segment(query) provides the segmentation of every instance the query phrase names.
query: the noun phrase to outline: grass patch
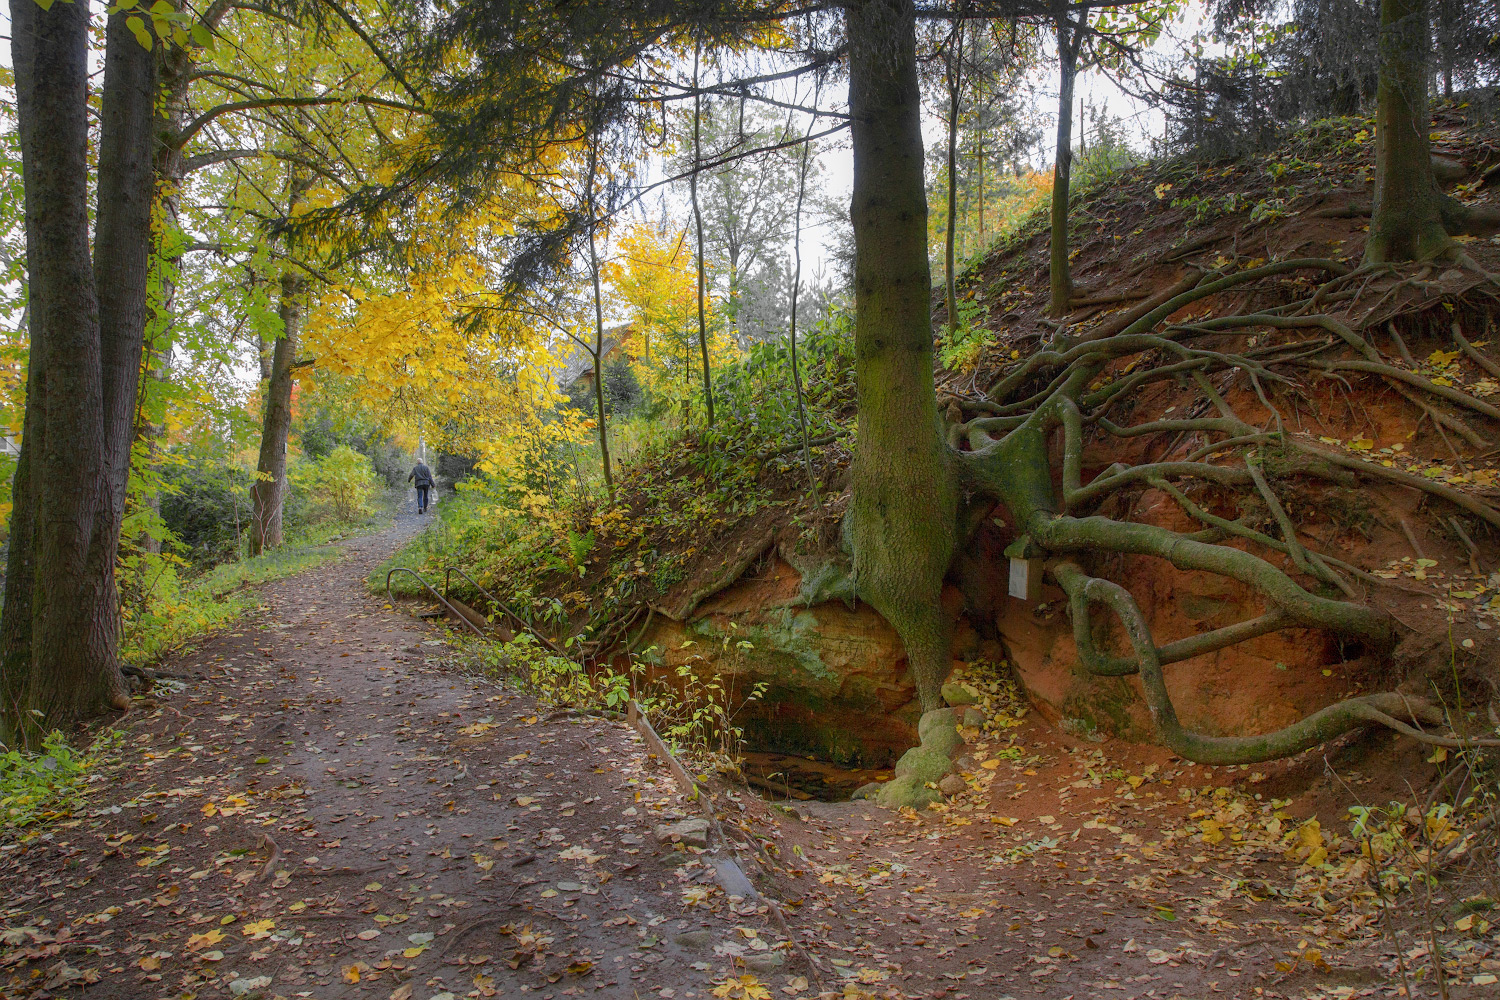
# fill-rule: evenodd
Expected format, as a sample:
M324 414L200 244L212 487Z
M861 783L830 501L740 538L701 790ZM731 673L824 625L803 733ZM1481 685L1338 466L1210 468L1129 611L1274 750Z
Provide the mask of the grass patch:
M192 582L180 583L174 578L157 582L145 600L125 609L125 632L121 650L123 661L138 666L149 664L199 638L230 625L247 611L259 606L258 595L246 589L309 570L341 558L344 551L331 544L301 544L280 548L256 557L221 564Z

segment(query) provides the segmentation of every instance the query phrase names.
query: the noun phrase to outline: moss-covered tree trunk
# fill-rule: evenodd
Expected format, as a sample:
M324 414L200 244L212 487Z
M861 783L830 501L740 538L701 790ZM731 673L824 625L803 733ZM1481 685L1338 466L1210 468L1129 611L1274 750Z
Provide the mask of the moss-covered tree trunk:
M852 219L855 239L855 348L859 422L848 523L859 594L884 616L901 635L924 708L939 707L941 683L949 667L951 627L939 604L940 589L956 543L956 488L953 466L940 430L935 399L927 231L913 5L911 0L864 0L846 7L850 50L850 104L853 153Z
M1371 224L1364 257L1367 263L1430 259L1444 254L1454 247L1442 219L1443 196L1432 174L1428 133L1427 53L1431 43L1426 0L1382 0L1380 11L1380 58L1376 121L1376 165Z

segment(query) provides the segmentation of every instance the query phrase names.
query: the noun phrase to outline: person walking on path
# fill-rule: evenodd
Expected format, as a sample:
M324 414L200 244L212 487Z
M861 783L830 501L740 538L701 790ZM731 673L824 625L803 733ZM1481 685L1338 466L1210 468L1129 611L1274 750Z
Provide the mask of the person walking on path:
M414 482L417 491L418 513L423 515L429 503L430 492L436 483L429 468L420 459L409 476L407 481Z

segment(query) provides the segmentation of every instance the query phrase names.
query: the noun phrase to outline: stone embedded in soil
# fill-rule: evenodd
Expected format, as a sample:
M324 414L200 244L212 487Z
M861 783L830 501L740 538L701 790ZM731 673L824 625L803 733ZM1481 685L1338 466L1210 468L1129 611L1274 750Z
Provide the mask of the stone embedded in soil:
M708 952L712 947L716 938L713 933L705 930L685 932L676 936L672 939L675 944L687 950L698 952Z
M897 777L881 785L871 798L880 806L892 809L907 807L920 810L935 802L940 801L942 797L939 792L928 787L911 775Z
M896 778L911 777L924 784L941 780L952 768L952 762L949 756L936 748L924 744L907 751L898 761L895 767Z
M967 783L959 774L949 774L938 783L938 790L948 797L960 794L968 788Z
M951 707L957 708L976 704L978 700L978 694L972 687L961 682L950 680L942 685L941 694L945 702Z
M963 726L973 728L981 728L986 720L984 713L978 709L973 707L967 707L962 710L960 718Z
M964 745L963 739L958 732L956 716L951 710L940 710L943 716L921 727L921 739L920 744L923 748L942 755L950 760L959 754ZM923 720L940 713L928 713Z
M659 841L666 843L679 841L690 846L707 847L709 821L702 818L690 818L672 823L656 825L655 835Z
M952 709L937 709L923 714L918 723L918 732L919 740L924 744L928 744L935 732L956 733L958 722L958 714Z
M783 956L777 952L763 952L761 953L742 955L739 960L747 969L753 972L766 973L773 972L782 967L785 963Z

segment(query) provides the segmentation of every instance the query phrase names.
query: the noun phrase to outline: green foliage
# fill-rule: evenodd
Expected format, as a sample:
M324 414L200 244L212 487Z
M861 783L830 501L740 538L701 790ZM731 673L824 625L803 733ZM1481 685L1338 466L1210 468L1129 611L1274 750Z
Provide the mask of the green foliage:
M969 370L978 362L992 337L992 332L983 325L989 314L990 305L968 295L959 295L957 302L957 322L941 331L938 345L939 363L946 369Z
M487 676L509 680L547 705L584 710L623 712L630 698L636 699L659 734L679 753L730 770L737 766L743 743L743 729L734 720L747 706L763 697L767 685L760 683L743 692L736 683L710 671L696 671L684 664L669 672L658 667L660 660L654 647L632 660L623 672L608 666L590 670L571 659L552 653L526 633L507 643L489 643L470 638L455 639L470 664ZM735 638L732 633L722 637L726 652Z
M82 751L75 750L60 731L55 730L44 738L41 749L34 753L12 749L0 755L0 829L15 831L34 824L71 816L81 805L89 783L97 778L97 772L121 742L118 731L107 731Z
M1100 113L1091 121L1088 147L1073 160L1070 176L1070 197L1091 193L1120 178L1123 173L1139 164L1142 158L1129 146L1118 121Z
M629 359L623 356L617 356L603 365L604 387L604 403L607 416L627 416L637 411L646 401L646 394ZM565 387L564 391L570 406L592 416L596 414L596 399L592 378L578 378Z
M753 344L743 357L715 372L716 426L701 431L696 461L702 470L713 475L727 475L728 466L762 450L799 441L801 433L788 341L784 338ZM833 310L810 330L799 335L798 363L802 380L809 437L843 432L842 418L853 397L853 311Z
M305 498L307 505L306 524L316 524L330 520L347 525L366 522L375 512L373 501L380 486L370 459L347 445L340 445L322 457L298 462L289 469L289 479L293 489Z
M249 470L208 455L171 454L160 466L160 518L175 545L174 550L201 570L237 555L250 515L249 491L253 480Z
M360 398L351 380L324 372L317 377L315 401L300 408L294 419L292 429L306 458L323 459L344 444L369 458L376 471L391 487L405 484L410 465L408 454L381 423L370 416L366 402Z
M259 604L257 595L244 589L311 569L340 557L341 549L326 546L285 546L248 559L223 563L192 582L183 583L172 560L160 560L144 588L123 606L124 632L121 644L121 658L129 664L144 665L228 625Z

